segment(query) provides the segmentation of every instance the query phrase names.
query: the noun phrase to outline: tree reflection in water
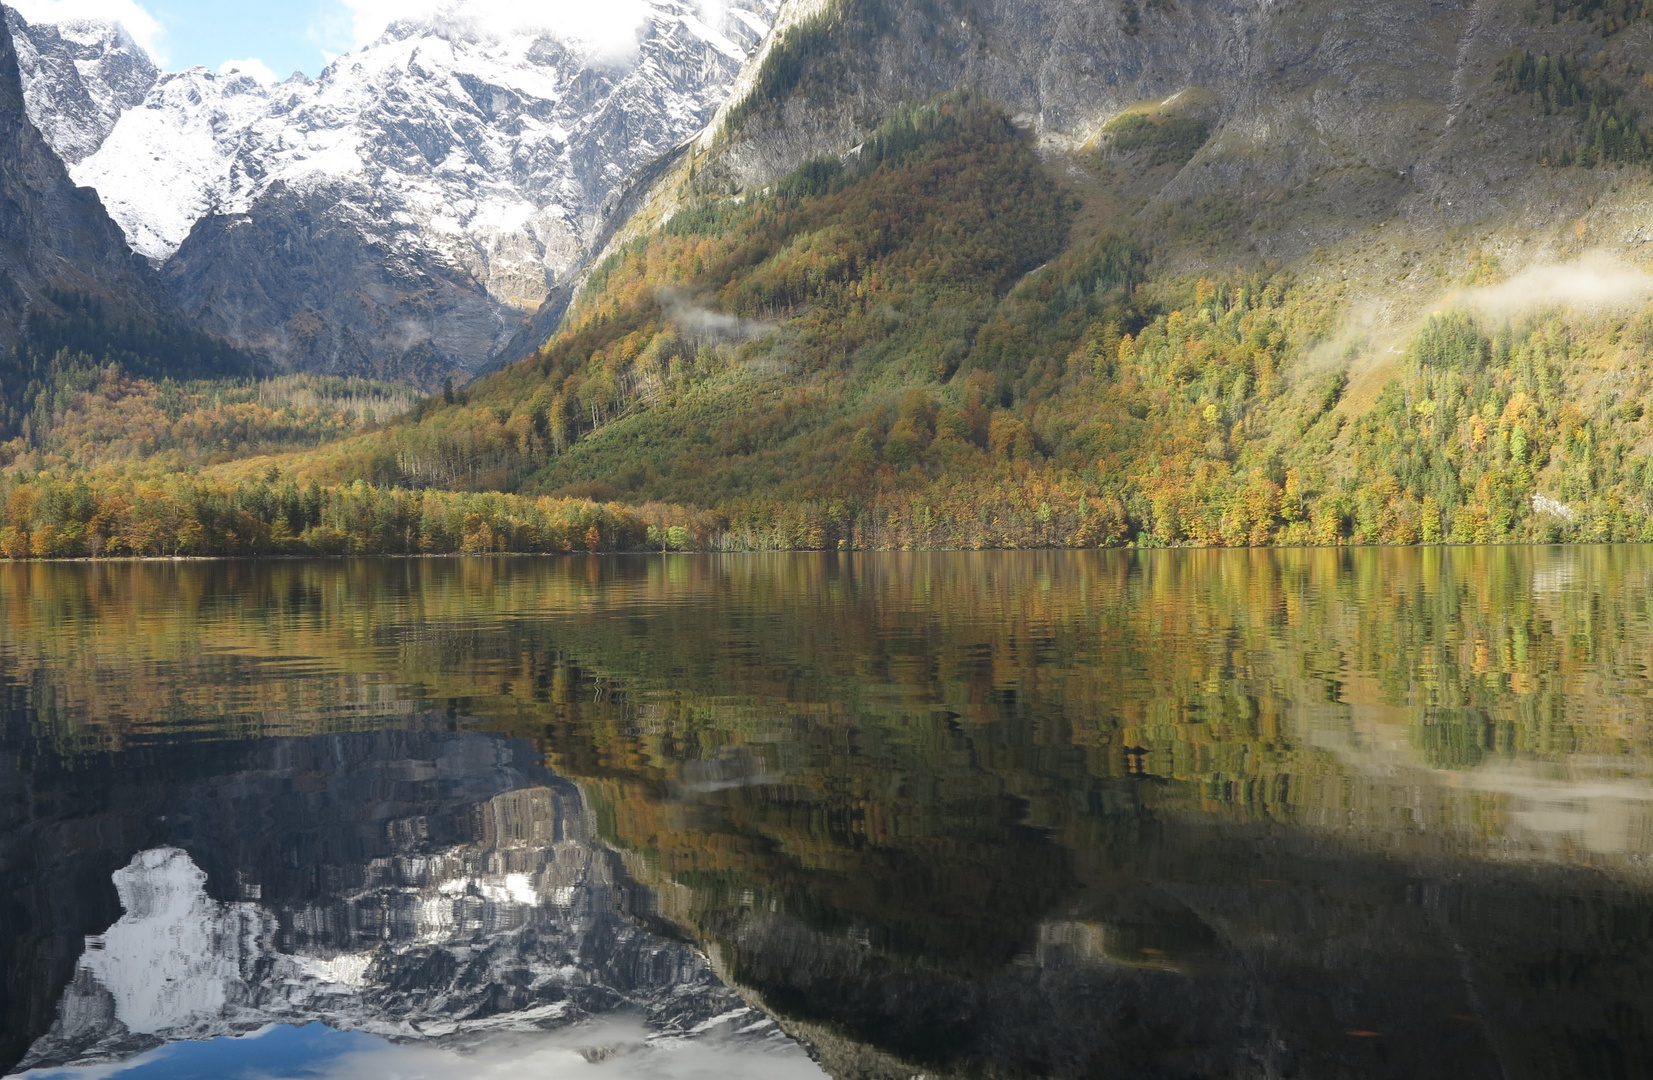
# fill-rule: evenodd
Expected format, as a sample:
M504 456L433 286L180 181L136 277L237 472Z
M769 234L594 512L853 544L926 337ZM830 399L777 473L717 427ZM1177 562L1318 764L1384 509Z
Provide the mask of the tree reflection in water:
M61 1006L82 982L79 942L122 917L110 879L137 854L174 846L204 873L217 919L246 909L268 951L241 957L276 982L243 979L225 994L276 1017L263 985L287 986L283 1019L419 1025L422 1038L467 1039L486 1016L531 1014L557 963L565 871L607 920L591 941L636 940L652 977L630 984L581 952L582 978L617 995L705 997L679 1021L646 1011L659 1032L731 1004L768 1010L837 1076L1640 1075L1652 1069L1653 816L1648 681L1651 552L1640 548L1477 550L787 556L0 567L0 668L6 680L7 1045L13 1059L38 1038L67 1045ZM494 820L581 822L572 840L486 831ZM557 984L569 1006L534 1023L602 1016L607 1005ZM443 746L486 746L490 754L439 768ZM315 790L360 789L318 819ZM349 745L333 765L277 765Z

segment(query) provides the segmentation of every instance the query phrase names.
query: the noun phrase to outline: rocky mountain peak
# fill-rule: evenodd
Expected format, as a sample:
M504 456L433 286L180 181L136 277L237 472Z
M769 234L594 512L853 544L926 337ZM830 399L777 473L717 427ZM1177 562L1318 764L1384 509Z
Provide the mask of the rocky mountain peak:
M0 347L9 347L22 336L29 316L54 307L67 294L92 298L121 314L150 316L167 308L160 285L120 242L120 235L92 192L77 188L26 112L27 84L22 80L22 49L15 48L10 30L0 29ZM63 63L43 59L38 47L29 52L39 86L40 71L83 72L99 70L96 59ZM97 116L94 109L78 118L91 125ZM72 134L90 129L69 124L64 130ZM48 40L65 43L74 39L58 34ZM111 36L103 40L118 44L131 39ZM58 99L67 99L71 87L66 84ZM8 27L14 14L6 9Z
M122 113L142 102L160 74L155 63L125 29L113 23L80 19L31 28L15 10L5 8L6 24L16 42L20 75L31 118L60 157L73 166L95 151L114 128Z
M87 92L88 100L116 102L122 111L106 128L59 122L60 101L74 86L63 63L44 64L26 95L30 110L79 183L96 189L135 250L160 267L185 309L212 330L288 369L367 373L427 383L483 367L599 245L635 173L702 130L726 98L748 56L762 45L780 0L735 0L712 11L678 0L642 3L634 41L603 41L523 20L477 20L470 6L449 3L424 18L399 20L368 46L335 61L314 81L298 77L270 87L244 74L192 70L138 77ZM107 26L100 35L74 30L92 52L73 70L86 83L134 48L128 35ZM62 26L30 26L11 16L37 55L67 55Z

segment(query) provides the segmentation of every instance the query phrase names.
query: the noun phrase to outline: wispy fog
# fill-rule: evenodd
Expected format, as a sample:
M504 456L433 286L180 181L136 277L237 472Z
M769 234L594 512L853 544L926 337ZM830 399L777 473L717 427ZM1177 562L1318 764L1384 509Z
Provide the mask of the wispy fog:
M1492 314L1511 314L1530 309L1557 306L1608 308L1636 305L1653 295L1653 275L1622 262L1605 253L1595 252L1571 262L1535 266L1499 284L1468 291L1454 298L1461 305Z
M1372 299L1354 302L1337 332L1309 352L1300 371L1309 376L1342 366L1354 379L1381 375L1400 357L1431 315L1455 308L1498 319L1551 308L1606 311L1632 308L1653 300L1653 275L1608 253L1597 251L1568 262L1537 264L1495 285L1448 291L1422 307L1407 307L1411 314L1401 318Z
M720 340L748 341L761 337L772 328L766 323L716 312L695 304L674 290L661 290L657 295L668 316L681 332L687 336Z

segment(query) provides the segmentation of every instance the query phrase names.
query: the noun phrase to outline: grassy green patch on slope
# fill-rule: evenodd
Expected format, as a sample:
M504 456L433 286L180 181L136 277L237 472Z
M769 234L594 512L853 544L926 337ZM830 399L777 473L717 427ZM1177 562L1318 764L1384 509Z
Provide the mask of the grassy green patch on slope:
M1046 173L1027 138L988 103L956 94L892 117L856 154L811 162L766 191L702 201L603 265L558 334L535 356L452 396L424 401L399 422L304 454L221 468L222 494L266 526L254 489L267 470L373 513L339 516L327 541L361 551L576 546L585 539L468 507L459 526L427 529L420 490L509 491L519 496L694 508L660 513L656 532L679 526L696 544L732 548L1248 545L1653 538L1649 363L1653 332L1645 318L1547 313L1495 324L1448 313L1425 326L1382 389L1355 409L1341 402L1356 357L1317 356L1346 302L1335 285L1304 285L1282 271L1176 276L1156 268L1146 225L1072 233L1074 202ZM33 550L38 522L20 520L13 548ZM380 494L347 496L356 480Z
M1108 234L1068 237L1073 202L1046 176L1027 139L986 102L955 95L891 118L856 156L812 162L764 193L705 201L610 259L560 332L538 355L461 393L453 403L427 402L407 421L302 460L299 474L408 487L503 489L525 494L693 506L715 511L727 525L715 542L730 547L1213 545L1642 537L1650 528L1643 378L1631 373L1653 336L1605 317L1483 326L1458 315L1427 329L1372 411L1354 422L1338 405L1347 380L1341 363L1308 359L1334 325L1341 301L1335 288L1298 285L1284 272L1179 278L1158 273L1141 247ZM1610 381L1582 375L1609 355L1625 370Z

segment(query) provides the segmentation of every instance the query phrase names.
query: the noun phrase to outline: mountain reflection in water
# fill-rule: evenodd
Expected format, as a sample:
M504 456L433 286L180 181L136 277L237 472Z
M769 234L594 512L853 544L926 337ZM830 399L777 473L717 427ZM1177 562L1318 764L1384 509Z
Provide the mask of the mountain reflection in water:
M0 566L0 929L4 968L0 1062L27 1068L147 1059L172 1044L322 1024L377 1040L349 1067L392 1075L558 1075L816 1075L801 1042L833 1077L1098 1076L1653 1076L1653 550L1611 549L896 555Z
M775 1051L774 1069L810 1065L793 1043L719 981L700 954L632 910L632 886L613 853L587 839L578 789L545 773L532 747L493 736L448 732L446 723L413 717L402 730L266 741L247 747L239 771L132 792L142 806L98 807L75 828L148 829L144 847L110 875L122 915L103 932L87 936L50 1028L23 1056L22 1069L119 1062L173 1041L214 1039L314 1021L399 1041L474 1048L492 1036L552 1030L597 1018L630 1019L642 1034L615 1045L680 1040L718 1043L735 1052ZM56 876L122 857L127 844L69 851L67 865L37 867ZM43 836L18 838L50 860L56 845ZM231 882L236 899L213 898L204 864L220 889ZM594 1047L619 1029L610 1024Z

